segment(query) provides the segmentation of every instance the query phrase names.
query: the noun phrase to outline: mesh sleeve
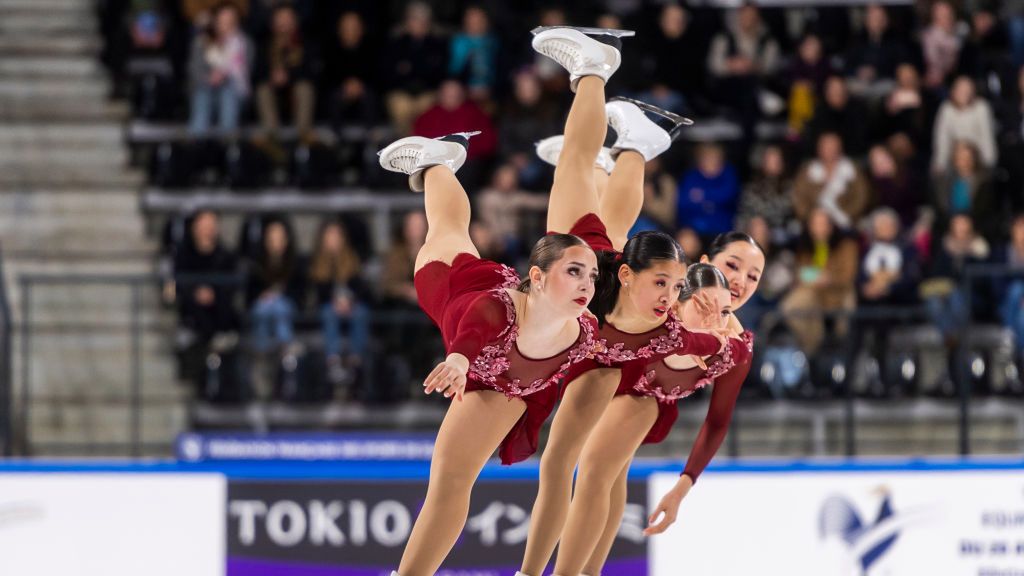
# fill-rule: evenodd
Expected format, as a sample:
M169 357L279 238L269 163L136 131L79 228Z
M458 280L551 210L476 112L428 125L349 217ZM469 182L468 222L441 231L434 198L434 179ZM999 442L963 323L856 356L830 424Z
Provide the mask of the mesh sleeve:
M514 319L511 315L508 306L501 300L499 295L490 293L475 300L467 309L465 313L458 323L456 331L448 347L448 352L462 354L472 363L486 345L499 339L510 326Z
M697 479L717 452L726 435L739 392L751 368L750 355L745 344L741 344L741 350L736 350L738 360L743 359L742 363L737 362L736 366L725 374L716 379L707 415L691 450L683 474L687 475L696 483ZM730 338L730 346L735 341Z

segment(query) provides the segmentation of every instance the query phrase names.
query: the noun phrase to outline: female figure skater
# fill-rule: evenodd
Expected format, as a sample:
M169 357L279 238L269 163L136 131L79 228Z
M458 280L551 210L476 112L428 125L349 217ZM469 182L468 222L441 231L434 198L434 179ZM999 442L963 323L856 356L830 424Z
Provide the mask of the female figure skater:
M636 359L653 360L672 354L714 354L722 349L725 340L713 335L692 333L684 328L672 309L685 280L685 257L677 242L666 234L647 231L626 242L627 232L639 214L643 200L643 173L645 162L667 150L679 128L690 121L633 101L618 100L605 104L604 83L587 76L574 85L576 95L567 120L564 137L542 141L537 148L542 158L556 165L555 181L549 201L548 230L581 236L598 252L601 274L592 308L609 351L597 356L597 362L609 368L582 366L572 370L541 461L539 491L534 506L521 575L539 576L551 556L568 513L572 490L572 474L586 438L611 400L619 381L619 364ZM669 132L645 116L644 109L655 111L676 124ZM550 30L535 36L534 47L572 71L559 54L542 50L543 38ZM611 151L601 151L608 123L616 130L617 139ZM630 190L628 194L599 194L605 187ZM578 45L592 40L576 31L561 31L563 35L576 32Z
M661 501L649 519L650 525L644 532L648 535L661 533L674 521L681 501L716 452L725 435L737 396L749 370L752 353L752 335L746 331L737 338L730 338L726 351L705 361L695 356L672 356L650 363L630 362L622 368L622 378L614 398L584 446L576 489L562 536L555 571L559 575L599 574L616 536L626 502L627 474L633 456L642 443L657 443L663 441L678 416L677 402L710 383L715 383L707 416L678 483ZM730 324L733 307L728 282L720 270L708 263L699 263L690 267L687 274L687 287L681 296L680 314L686 326L724 327ZM604 526L602 531L594 531L593 526Z
M531 254L529 276L522 283L511 268L481 259L469 236L470 202L454 174L465 160L469 134L456 134L435 140L418 137L403 138L380 152L380 163L385 169L410 175L411 189L425 192L425 210L429 230L416 259L414 280L420 305L441 330L448 355L424 380L425 393L438 392L454 399L438 432L425 503L416 522L396 574L404 576L432 576L454 544L466 521L471 489L486 460L500 446L502 454L522 452L521 444L536 444L537 433L557 399L558 384L571 367L594 354L596 322L584 312L593 295L597 271L596 255L581 239L565 234L548 236L539 241Z

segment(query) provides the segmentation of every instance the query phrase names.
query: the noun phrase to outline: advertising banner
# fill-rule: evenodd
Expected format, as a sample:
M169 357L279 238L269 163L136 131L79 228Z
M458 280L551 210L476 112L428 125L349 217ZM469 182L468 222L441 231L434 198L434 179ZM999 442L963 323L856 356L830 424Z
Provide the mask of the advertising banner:
M373 482L361 481L286 482L278 481L232 481L229 486L228 517L228 576L386 576L396 568L426 492L426 480ZM480 480L473 492L471 507L465 529L438 576L511 576L520 567L529 527L530 514L537 490L536 480ZM605 574L647 575L647 548L642 532L646 507L646 481L631 482L628 508Z
M308 462L313 461L359 462L378 461L430 461L436 435L419 433L277 433L270 435L235 433L190 433L180 434L176 442L176 451L178 459L183 462L269 461L273 462L290 461Z
M225 572L225 517L226 480L219 474L29 474L0 475L0 574L32 576L222 576Z
M651 541L651 565L654 576L685 574L705 576L747 576L753 574L782 574L796 576L1024 576L1024 470L879 471L706 474L683 502L676 525ZM652 476L649 497L657 501L677 481L676 474Z

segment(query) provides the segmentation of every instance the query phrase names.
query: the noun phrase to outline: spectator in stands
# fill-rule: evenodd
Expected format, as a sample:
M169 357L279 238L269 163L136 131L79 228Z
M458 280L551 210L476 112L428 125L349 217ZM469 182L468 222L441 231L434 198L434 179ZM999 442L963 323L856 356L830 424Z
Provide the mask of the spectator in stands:
M329 379L336 384L344 381L348 371L359 369L368 349L370 330L370 311L366 304L368 292L360 276L361 268L360 258L349 242L348 235L340 220L330 219L324 221L320 228L310 262L308 278L316 294L316 303L321 321ZM342 329L344 325L347 345L343 353L342 342Z
M424 212L409 212L403 219L399 237L392 244L386 254L381 275L379 288L386 304L401 304L417 308L417 297L412 278L416 255L425 241L427 227Z
M532 68L540 80L546 92L560 93L567 83L564 77L564 69L553 60L534 51L527 41L524 45L527 54L520 61ZM564 9L557 7L541 7L538 26L567 26L567 19Z
M168 36L169 18L167 11L161 2L152 0L132 0L131 5L131 12L129 16L132 46L135 52L157 52L164 48Z
M924 84L933 90L942 89L949 75L955 72L962 44L962 40L957 31L957 19L954 7L951 3L945 0L939 0L932 4L930 25L922 32L920 40L925 64Z
M1013 65L1017 68L1024 67L1024 0L1004 0L1001 4L1000 19L1002 22L1006 23L1009 36Z
M999 304L999 315L1003 323L1014 331L1018 348L1024 348L1024 276L1008 276L1010 277L996 279L993 283L996 300ZM995 263L1002 264L1017 271L1024 270L1024 214L1018 214L1013 218L1010 228L1010 238L1008 243L996 250L993 259Z
M808 34L801 40L796 57L790 63L785 75L785 80L788 86L789 129L791 134L801 135L805 125L815 113L817 106L816 100L826 80L832 72L832 66L824 56L821 40L817 35Z
M197 35L192 45L189 68L191 91L191 106L190 133L201 134L209 129L215 101L220 130L233 130L237 128L242 104L250 92L249 71L252 55L250 42L239 28L240 11L231 3L222 3L213 11L212 24L208 30Z
M226 4L230 4L236 7L239 16L244 17L249 11L250 0L181 0L182 15L190 22L195 23L200 23L204 28L209 22L220 7Z
M912 64L904 63L897 67L895 88L885 97L882 113L875 131L879 138L884 138L898 132L907 133L918 147L923 147L929 140L932 128L929 124L929 106L920 84L920 77L917 70Z
M954 215L963 213L971 215L973 222L977 223L976 229L991 239L998 232L1000 208L996 199L989 174L979 162L978 153L972 144L966 141L957 141L953 147L953 158L950 166L935 179L933 205L937 210L940 226L944 230Z
M408 134L413 121L434 103L436 89L444 77L447 54L445 41L433 31L431 6L423 2L415 1L407 5L403 24L386 45L380 67L383 82L387 89L387 103L388 113L398 134Z
M990 251L989 244L974 229L974 222L969 214L957 214L952 217L948 231L942 239L932 260L928 278L920 285L920 292L932 321L943 333L948 347L955 347L962 327L968 320L968 313L964 296L960 288L961 277L966 265L974 263L982 263L988 259Z
M872 189L880 207L886 207L898 213L901 226L905 228L912 226L918 216L919 208L924 199L919 191L921 185L912 170L898 164L889 149L881 143L872 147L868 155L869 178Z
M1024 66L1021 66L1017 74L1016 90L1009 93L1002 103L1000 118L1000 154L1002 168L1006 170L1007 181L1004 189L1009 192L1010 201L1015 211L1024 210L1024 164L1017 159L1024 158Z
M662 156L658 156L647 162L644 174L644 200L642 210L642 217L648 218L664 231L675 230L677 202L677 180L665 167Z
M644 97L667 109L681 112L687 109L683 105L704 89L705 81L705 65L699 58L679 58L681 54L692 55L703 54L707 45L689 26L689 15L684 8L674 3L666 3L661 10L657 30L650 35L647 46L641 55L641 64L638 68L643 76L635 79L649 89L649 94Z
M700 255L704 254L703 249L703 243L701 238L693 228L685 226L678 229L675 234L675 238L683 249L686 256L691 263L695 263L699 261Z
M257 259L252 263L249 272L247 295L247 304L251 312L253 324L253 348L260 352L268 352L276 346L283 346L292 342L294 335L294 317L305 301L305 270L296 250L289 226L282 219L271 219L264 225L261 247Z
M366 36L364 21L358 12L348 11L341 14L338 20L336 33L324 60L323 81L330 99L331 116L332 124L338 129L346 125L371 125L377 118L375 86L375 52Z
M935 121L934 135L933 170L938 173L945 169L951 159L951 151L954 143L960 139L969 142L977 148L981 162L987 168L995 165L998 153L995 140L994 121L991 108L986 100L976 95L974 83L969 77L961 76L955 81L948 100L941 105Z
M736 227L741 230L748 228L747 223L754 218L761 218L769 230L772 242L778 244L785 244L794 233L797 225L794 221L794 217L791 193L793 184L786 174L785 158L782 148L777 145L770 145L765 147L761 155L757 173L751 181L745 186L740 199L736 222Z
M858 167L844 154L840 136L832 132L825 132L819 137L817 147L817 157L806 164L797 177L794 187L793 203L796 216L803 222L807 222L815 208L821 208L827 212L830 218L830 225L835 225L844 230L851 228L870 206L870 189L866 179Z
M257 98L260 123L268 138L277 138L280 127L279 111L283 102L287 104L300 139L306 141L311 138L315 101L315 95L312 79L314 65L310 47L304 41L295 9L289 4L281 4L274 8L271 15L271 35L261 47L258 63L254 76L257 84Z
M500 237L495 234L487 225L478 220L474 220L470 223L469 230L469 235L474 244L477 248L481 258L510 265L515 263L511 255L506 250L506 246Z
M451 38L448 72L450 76L460 78L464 80L470 96L474 100L480 102L488 101L497 81L498 38L490 31L489 16L480 6L470 6L464 12L462 30Z
M1007 49L1009 42L1005 29L999 26L992 6L981 2L971 13L971 26L970 33L965 39L960 54L957 68L958 74L970 77L983 86L993 78L1004 80L1004 75L1012 67Z
M500 119L500 135L499 144L501 157L515 166L520 182L530 189L541 187L541 180L547 170L546 164L539 159L534 152L535 143L559 131L559 110L549 98L545 98L538 78L532 71L524 70L515 74L512 99L505 104Z
M514 256L522 253L529 247L522 244L523 238L531 238L538 234L543 234L545 230L527 230L527 222L535 221L547 211L547 197L522 191L519 186L516 168L510 164L503 164L495 170L489 187L485 188L475 199L473 213L490 232L494 239L502 247L499 251L503 254Z
M796 253L797 279L796 284L782 302L781 306L788 325L796 337L803 351L810 357L821 347L825 337L825 322L822 314L853 310L855 303L858 250L857 241L833 224L830 212L819 206L810 211L806 231L798 243ZM845 331L845 322L838 318L835 324L837 333Z
M471 163L464 167L465 172L459 172L464 182L473 182L477 175L471 170L480 168L472 164L473 160L493 156L497 148L497 134L490 119L477 103L467 98L465 89L461 83L454 79L444 80L439 89L437 102L415 120L412 131L414 135L434 138L457 132L481 131L474 137L466 157ZM473 189L473 184L467 184L468 188Z
M745 133L749 138L753 133L753 129L760 114L762 80L775 73L779 65L779 45L762 24L758 7L752 3L746 3L732 13L732 18L725 31L715 36L712 42L708 58L708 67L712 77L713 91L721 101L733 107L739 112Z
M847 53L846 64L846 76L853 77L860 85L869 85L876 82L894 79L897 65L909 56L908 49L895 31L891 30L888 12L882 4L869 4L865 10L864 29Z
M814 114L807 127L805 142L816 143L821 134L828 132L835 132L841 136L844 149L850 156L861 157L866 153L868 141L867 130L867 109L859 98L850 95L846 80L839 75L828 77L824 85L824 101L814 107Z
M858 289L861 302L871 305L892 305L912 301L916 287L918 258L912 247L902 241L900 233L901 228L899 214L891 208L883 207L877 209L871 214L869 240L861 262L858 280Z
M736 214L740 191L738 175L733 166L726 161L724 150L718 144L705 144L698 147L696 154L696 165L685 173L679 185L677 194L676 225L692 227L703 239L709 240L717 235L731 230Z
M783 244L778 243L766 219L758 215L754 215L743 223L739 229L751 236L764 250L766 257L765 266L760 278L758 289L741 309L736 312L737 317L743 325L757 332L762 328L762 322L766 313L776 308L782 296L786 294L794 282L795 261L793 252Z
M207 342L219 333L237 330L237 318L232 303L235 288L230 279L236 272L236 261L234 255L223 246L220 238L219 217L213 211L200 211L192 218L188 240L183 248L176 253L174 265L176 289L181 325L192 332L202 342Z

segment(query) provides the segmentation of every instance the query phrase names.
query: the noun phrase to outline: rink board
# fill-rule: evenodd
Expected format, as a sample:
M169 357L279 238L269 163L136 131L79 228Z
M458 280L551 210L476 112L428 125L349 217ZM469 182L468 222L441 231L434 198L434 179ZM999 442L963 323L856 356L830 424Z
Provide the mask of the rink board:
M12 460L0 465L0 574L82 575L186 574L198 576L385 576L397 563L425 492L429 462L306 463L254 462L217 463ZM637 461L631 473L630 505L605 575L665 576L683 574L718 576L772 574L831 576L915 576L921 574L989 576L1024 576L1024 459L882 460L847 462L744 461L711 466L682 505L678 522L664 535L648 540L640 534L645 514L678 479L678 462ZM521 558L538 471L535 461L509 467L488 464L481 476L467 526L440 574L447 576L511 576Z

